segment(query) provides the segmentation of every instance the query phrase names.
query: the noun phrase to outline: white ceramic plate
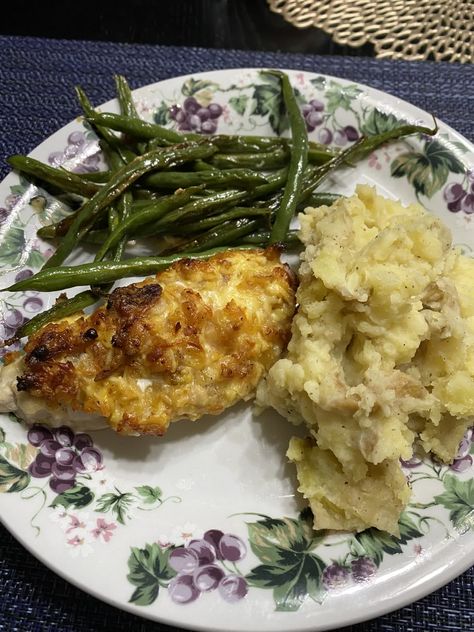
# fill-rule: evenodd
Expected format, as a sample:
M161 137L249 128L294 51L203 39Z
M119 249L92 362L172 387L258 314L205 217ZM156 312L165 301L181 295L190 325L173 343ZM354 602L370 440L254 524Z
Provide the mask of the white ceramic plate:
M104 601L143 616L179 626L214 631L326 630L373 617L407 604L438 588L474 563L474 484L470 435L462 445L459 457L451 468L433 463L409 463L406 471L413 485L413 499L402 519L400 540L370 530L361 535L344 534L325 536L312 532L300 498L295 494L296 480L283 455L294 428L272 411L254 418L251 405L239 405L217 418L174 424L164 438L125 438L108 431L93 432L89 437L63 429L54 436L63 445L72 444L85 467L68 490L48 475L40 479L31 464L37 457L41 431L30 433L13 416L0 418L0 518L9 530L40 560L71 582ZM437 138L411 138L378 149L355 169L340 170L323 188L349 194L358 182L374 183L380 192L408 203L417 199L450 226L456 243L470 253L474 246L474 157L472 144L441 123ZM172 79L136 90L135 97L140 114L151 121L177 126L170 114L204 132L272 134L280 125L278 89L271 77L262 71L249 69L221 71ZM396 98L361 85L334 78L293 71L290 77L300 96L314 139L343 146L361 135L383 131L401 119L432 124L429 115ZM1 286L39 267L48 255L49 245L36 239L36 229L65 213L55 199L11 174L0 184L0 242ZM51 136L31 154L38 159L82 171L96 171L101 163L94 135L78 119ZM1 296L2 333L8 336L21 321L51 303L54 297L29 292ZM168 556L173 547L181 547L181 562L191 568L198 560L213 564L213 570L200 576L201 582L221 582L216 590L197 592L188 580L176 583ZM214 560L213 546L194 544L199 556L187 547L192 540L220 538L220 551L228 558ZM196 102L207 111L202 120L171 108L176 104L196 110ZM102 108L116 110L115 101Z

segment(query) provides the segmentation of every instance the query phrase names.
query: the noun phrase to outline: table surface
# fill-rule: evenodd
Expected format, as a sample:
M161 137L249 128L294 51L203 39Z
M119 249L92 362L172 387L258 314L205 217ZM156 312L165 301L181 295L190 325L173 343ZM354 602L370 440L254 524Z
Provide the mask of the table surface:
M39 39L24 37L0 37L0 152L2 159L0 175L4 176L8 171L4 158L13 153L25 153L78 114L72 86L81 83L96 104L113 97L112 73L125 74L135 87L182 74L232 67L271 67L292 68L334 75L367 84L410 101L448 123L472 141L474 137L474 120L473 67L465 65L382 61L364 58L284 54L227 50ZM67 583L43 566L16 542L6 530L0 527L0 580L2 588L0 603L0 630L26 632L49 630L77 632L111 630L156 631L171 632L172 628L144 620L104 604ZM346 627L344 632L442 632L474 629L473 567L447 586L407 607L369 622Z
M69 3L67 19L63 19L63 0L48 0L48 11L44 11L43 5L26 0L16 0L15 4L7 5L8 18L0 21L0 34L73 39L102 40L122 42L196 46L240 49L347 55L373 55L373 47L369 45L355 48L335 44L329 35L320 29L313 28L297 29L281 16L272 12L266 0L151 0L132 0L124 7L118 6L114 0L83 0L79 3Z

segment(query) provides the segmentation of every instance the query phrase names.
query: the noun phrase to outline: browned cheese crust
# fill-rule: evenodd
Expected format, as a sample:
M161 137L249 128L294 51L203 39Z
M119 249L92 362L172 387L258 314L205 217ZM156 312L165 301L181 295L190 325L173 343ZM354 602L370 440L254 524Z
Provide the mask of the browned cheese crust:
M238 401L252 397L259 380L278 358L289 340L291 322L295 307L295 280L288 267L280 263L277 248L264 250L228 251L202 261L181 260L155 277L112 291L107 303L90 315L48 324L30 338L25 348L25 371L18 379L18 389L47 401L50 407L59 405L105 417L114 429L125 434L163 434L171 421L186 418L194 420L205 414L218 414Z

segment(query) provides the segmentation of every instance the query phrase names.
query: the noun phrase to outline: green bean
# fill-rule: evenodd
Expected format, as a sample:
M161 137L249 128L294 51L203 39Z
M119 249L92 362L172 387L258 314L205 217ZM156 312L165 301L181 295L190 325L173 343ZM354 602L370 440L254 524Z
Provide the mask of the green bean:
M339 194L331 193L317 192L319 193L313 193L304 203L299 205L299 207L311 207L316 208L324 205L331 206L332 204L343 196Z
M119 226L126 222L130 216L131 212L133 199L132 195L128 190L119 198L118 205L118 222L109 228L110 232L118 230ZM119 261L122 257L127 241L126 237L124 235L118 242L115 247L115 251L112 258L116 261ZM96 254L96 260L98 260L98 256Z
M166 171L151 174L142 179L143 184L152 187L167 189L176 189L205 184L211 187L218 187L227 186L248 188L268 181L265 177L248 169L230 169L225 171L213 170L192 172Z
M296 209L302 186L304 174L307 162L308 146L308 140L305 120L302 115L288 76L282 73L274 72L281 79L283 98L289 119L292 138L292 143L288 178L284 190L281 204L276 214L274 224L272 228L270 242L275 243L285 238Z
M135 228L144 226L145 234L147 229L146 225L164 216L173 210L189 201L194 194L201 189L198 187L192 187L187 189L157 200L140 210L123 219L120 223L110 234L97 253L98 260L102 259L109 250L118 242Z
M91 285L91 290L87 290L80 293L71 298L61 298L50 308L38 314L19 327L16 331L14 337L4 342L7 347L23 337L29 337L49 322L56 321L76 313L96 303L98 299L98 294L107 292L110 288L105 286L97 286ZM125 193L119 201L119 213L111 212L112 222L120 221L119 215L123 218L127 216L132 197L129 193ZM114 261L120 260L123 250L124 244L120 243L117 247L114 256Z
M31 336L33 334L49 322L62 319L86 308L97 302L97 296L89 289L78 294L71 298L60 297L52 307L36 315L18 328L12 338L4 341L3 345L8 346L13 344L23 337Z
M431 136L435 135L438 131L438 125L434 118L434 128L432 129L422 125L408 124L404 124L379 134L373 136L363 137L356 143L343 152L333 160L337 161L342 156L342 161L347 163L356 162L364 158L379 146L390 140L395 140L407 136L415 134L423 134Z
M90 197L100 189L100 185L92 182L86 182L79 176L64 169L58 169L45 164L33 158L20 155L14 155L7 158L7 161L13 169L46 183L46 189L50 185L67 192L74 193L86 197Z
M114 77L116 88L118 98L122 114L126 116L138 118L138 114L134 103L132 93L126 78L121 75L115 75Z
M256 229L260 223L258 219L239 218L241 219L229 220L201 234L179 246L173 247L173 252L199 252L226 244L231 243ZM163 254L167 254L166 250Z
M271 151L267 152L230 154L216 153L210 160L211 164L216 166L222 169L239 167L256 169L261 170L270 170L280 168L288 163L289 152L284 148L278 147Z
M123 278L137 276L144 276L159 272L180 259L202 260L231 249L227 247L220 247L197 253L184 253L162 257L140 257L127 259L117 262L111 261L87 263L75 266L61 266L54 268L44 269L32 276L22 280L0 291L29 291L33 290L41 292L56 291L62 290L70 287L94 284L105 284ZM242 246L234 249L243 250L249 247Z
M122 132L139 139L151 141L152 147L156 148L157 144L161 142L170 143L174 143L183 142L184 139L189 140L195 140L203 136L193 133L180 134L180 133L163 127L154 123L150 123L136 117L125 116L112 113L101 113L93 112L88 119L95 124L99 125ZM208 137L218 146L232 146L231 143L240 147L246 146L248 148L253 146L260 150L265 147L272 148L277 144L281 144L278 139L272 138L245 136L237 136L231 137L231 142L227 136L217 135Z
M72 250L76 242L78 231L84 224L89 223L100 215L104 208L120 195L134 182L146 173L152 170L174 166L202 157L206 157L215 152L215 147L207 143L196 143L163 149L153 151L138 157L121 168L106 185L85 203L73 220L64 238L53 255L46 263L44 267L48 268L53 266L60 265Z
M211 194L191 201L182 207L170 212L164 217L149 225L149 235L153 235L170 229L175 222L182 222L190 217L193 218L202 214L211 212L217 209L224 209L230 205L236 204L237 202L245 200L248 194L246 191L231 189ZM144 231L147 232L146 226Z
M202 160L198 159L199 160L195 160L192 164L192 167L194 171L207 171L211 170L213 171L217 171L218 169L210 164Z
M93 245L97 245L101 246L107 238L109 234L109 231L105 229L92 229L86 231L82 237L80 241L83 243ZM53 237L38 235L47 240L55 238Z
M55 223L42 227L37 230L37 236L43 239L50 240L64 236L69 229L74 219L79 214L80 209L67 217ZM135 212L149 206L153 201L155 199L148 196L144 199L134 199L131 205L130 212ZM98 235L104 236L106 233L99 230L95 230L96 235L92 239L84 238L85 234L81 237L88 243L103 243L104 239ZM94 222L94 226L97 228L101 221L99 217L99 220Z
M57 223L45 226L40 227L37 231L37 236L41 238L46 240L50 240L54 239L59 236L57 231L59 226L62 222L57 222Z
M99 139L99 144L106 162L113 174L124 165L130 162L137 157L137 153L133 152L130 148L117 145L112 145L103 139Z
M128 150L124 148L121 139L109 129L105 127L91 123L92 127L96 133L99 139L103 139L112 149L113 147L123 163L125 164L130 161L131 158ZM76 95L83 110L86 119L91 115L96 113L83 89L78 86L75 89Z
M309 145L308 150L308 162L314 164L318 165L325 164L333 158L337 156L341 152L336 152L331 150L310 147Z
M80 179L84 181L102 184L107 182L112 176L112 171L109 170L105 171L92 172L90 173L77 174Z
M350 164L364 158L376 148L389 140L394 140L409 135L417 133L431 135L437 134L438 128L435 121L435 127L431 129L424 126L405 124L387 131L383 133L367 137L361 137L358 141L348 148L323 165L314 170L313 175L309 177L301 192L299 202L304 202L321 183L329 173L344 164Z
M204 213L211 214L216 210L223 210L241 203L263 198L281 187L285 180L287 175L287 170L283 169L272 174L268 175L268 183L255 187L252 191L230 190L214 193L194 200L181 208L171 212L163 218L151 224L144 229L145 234L149 236L162 233L165 230L170 230L174 222L181 222L200 215Z
M200 232L221 224L227 220L253 217L257 216L268 217L271 212L269 208L241 207L233 207L232 209L216 215L212 215L189 223L180 224L179 229L179 234L187 234Z
M267 137L235 135L211 135L212 142L218 146L220 151L226 153L251 153L271 150L284 144L285 140L278 137Z
M261 230L244 236L235 242L237 244L244 244L262 247L267 247L270 239L271 232L267 230ZM280 243L291 248L296 247L302 247L302 243L298 237L299 231L295 230L289 230L284 238Z
M242 153L226 154L216 153L212 158L210 162L215 166L221 169L227 169L233 167L240 167L257 169L262 170L268 169L269 170L278 168L288 164L289 152L285 147L275 147L273 151L254 153ZM328 162L339 154L318 149L309 149L307 159L311 163L320 165ZM292 145L288 145L290 149Z
M147 122L138 118L111 113L100 113L93 111L87 115L87 120L93 124L104 128L116 130L138 139L147 140L158 139L167 144L183 143L186 140L197 140L203 137L197 134L188 134L185 136L179 133L156 124Z
M142 188L141 186L133 189L133 197L135 201L143 201L145 200L149 202L154 200L161 196L156 190Z

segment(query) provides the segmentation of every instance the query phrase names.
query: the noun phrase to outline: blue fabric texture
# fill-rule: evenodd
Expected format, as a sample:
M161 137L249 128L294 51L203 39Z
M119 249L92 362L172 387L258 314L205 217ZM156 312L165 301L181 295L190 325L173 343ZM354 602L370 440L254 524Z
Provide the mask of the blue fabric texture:
M386 61L354 57L324 57L278 53L251 52L40 39L16 37L0 37L0 177L6 175L8 168L4 158L15 153L27 153L52 133L79 114L73 88L77 83L84 87L94 103L100 103L114 97L113 73L125 74L134 88L175 76L214 69L248 67L276 67L297 69L328 74L367 84L407 100L438 117L472 141L474 137L474 69L472 65L420 62ZM148 621L106 605L69 584L46 568L24 549L4 528L0 526L0 630L8 632L100 632L109 630L127 632L176 632L175 628ZM414 604L372 621L347 627L343 632L472 632L474 628L473 568L448 585Z

